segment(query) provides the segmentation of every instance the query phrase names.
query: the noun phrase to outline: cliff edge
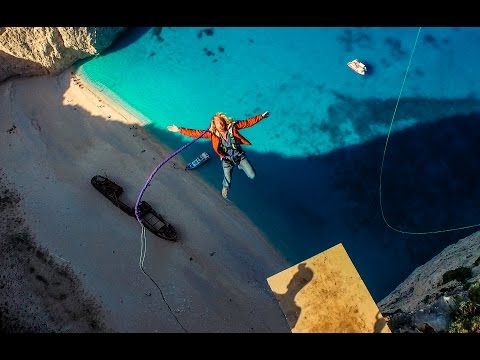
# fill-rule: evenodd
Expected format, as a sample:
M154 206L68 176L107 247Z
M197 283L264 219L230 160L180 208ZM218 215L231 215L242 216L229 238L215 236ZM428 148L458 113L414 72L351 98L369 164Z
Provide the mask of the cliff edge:
M419 267L402 283L377 304L393 332L480 332L480 232L477 232L449 246L425 264Z
M15 76L31 76L57 74L68 68L77 61L95 55L99 54L109 47L126 28L122 27L0 27L0 82Z

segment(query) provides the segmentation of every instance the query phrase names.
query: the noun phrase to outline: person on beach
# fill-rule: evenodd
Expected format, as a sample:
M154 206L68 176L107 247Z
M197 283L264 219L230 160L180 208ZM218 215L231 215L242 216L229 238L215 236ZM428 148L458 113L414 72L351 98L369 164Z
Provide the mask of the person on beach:
M256 124L263 119L269 116L269 112L267 111L262 114L243 120L235 121L221 112L217 112L212 118L209 129L201 138L210 138L214 150L221 159L224 175L222 183L222 196L226 199L231 185L233 169L236 165L245 172L246 175L251 179L255 178L256 173L253 167L250 163L241 145L252 145L249 141L240 134L238 130L252 126ZM174 124L166 127L169 131L182 133L180 134L194 138L200 136L204 130L197 130L179 127Z

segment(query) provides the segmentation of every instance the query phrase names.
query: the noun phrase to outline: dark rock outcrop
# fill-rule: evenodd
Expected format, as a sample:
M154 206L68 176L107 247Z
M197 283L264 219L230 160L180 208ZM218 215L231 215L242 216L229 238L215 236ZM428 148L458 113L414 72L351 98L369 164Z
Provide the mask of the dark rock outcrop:
M480 281L480 232L477 232L449 246L425 264L419 267L402 283L391 293L377 304L382 314L387 320L393 332L447 332L452 319L451 314L457 306L460 299L469 299L468 290L471 285Z

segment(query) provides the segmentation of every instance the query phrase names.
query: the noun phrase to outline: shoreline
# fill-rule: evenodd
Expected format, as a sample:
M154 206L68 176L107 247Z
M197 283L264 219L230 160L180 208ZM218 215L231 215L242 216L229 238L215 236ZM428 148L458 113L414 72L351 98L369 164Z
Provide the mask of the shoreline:
M70 69L70 71L74 84L81 88L83 88L93 96L95 101L101 103L108 104L108 106L125 119L126 123L132 122L141 124L141 126L147 126L151 121L120 99L111 91L107 88L103 89L99 88L95 83L73 66Z
M78 75L74 79L71 67L58 76L11 80L0 85L1 128L0 141L5 151L0 156L3 171L22 199L19 203L25 222L38 246L46 248L56 263L67 263L80 280L82 288L99 302L105 317L105 327L114 332L289 332L288 325L265 279L289 266L285 258L274 248L249 218L238 209L223 200L219 194L197 175L183 172L180 159L172 159L153 180L144 198L176 228L180 241L174 244L158 238L147 231L147 250L143 268L160 286L160 291L139 268L140 228L136 220L124 214L90 185L89 180L95 174L106 175L123 187L122 202L133 204L150 171L171 151L142 127L143 122ZM40 311L48 313L49 309L45 301ZM71 324L69 332L83 331Z

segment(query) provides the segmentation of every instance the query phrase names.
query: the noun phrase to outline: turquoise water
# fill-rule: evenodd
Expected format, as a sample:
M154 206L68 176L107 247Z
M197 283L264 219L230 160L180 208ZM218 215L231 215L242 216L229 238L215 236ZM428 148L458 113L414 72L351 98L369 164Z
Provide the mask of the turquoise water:
M222 111L238 121L270 110L270 117L241 133L253 143L245 149L257 172L256 180L249 180L238 168L234 172L230 197L293 264L342 242L375 300L381 300L413 271L448 245L478 229L420 235L410 235L395 231L386 225L384 218L397 230L423 232L480 223L480 214L475 205L480 195L475 182L479 167L475 162L480 104L477 84L479 79L476 62L480 54L480 28L200 28L133 28L109 52L79 65L79 72L140 116L155 136L174 150L192 140L165 130L168 124L205 130L214 112ZM221 166L208 141L200 140L178 155L189 161L205 150L215 156L196 172L220 191L222 176ZM357 75L345 64L355 58L361 59L368 67L366 76ZM379 176L388 133L392 123L382 176L382 209L379 205Z

